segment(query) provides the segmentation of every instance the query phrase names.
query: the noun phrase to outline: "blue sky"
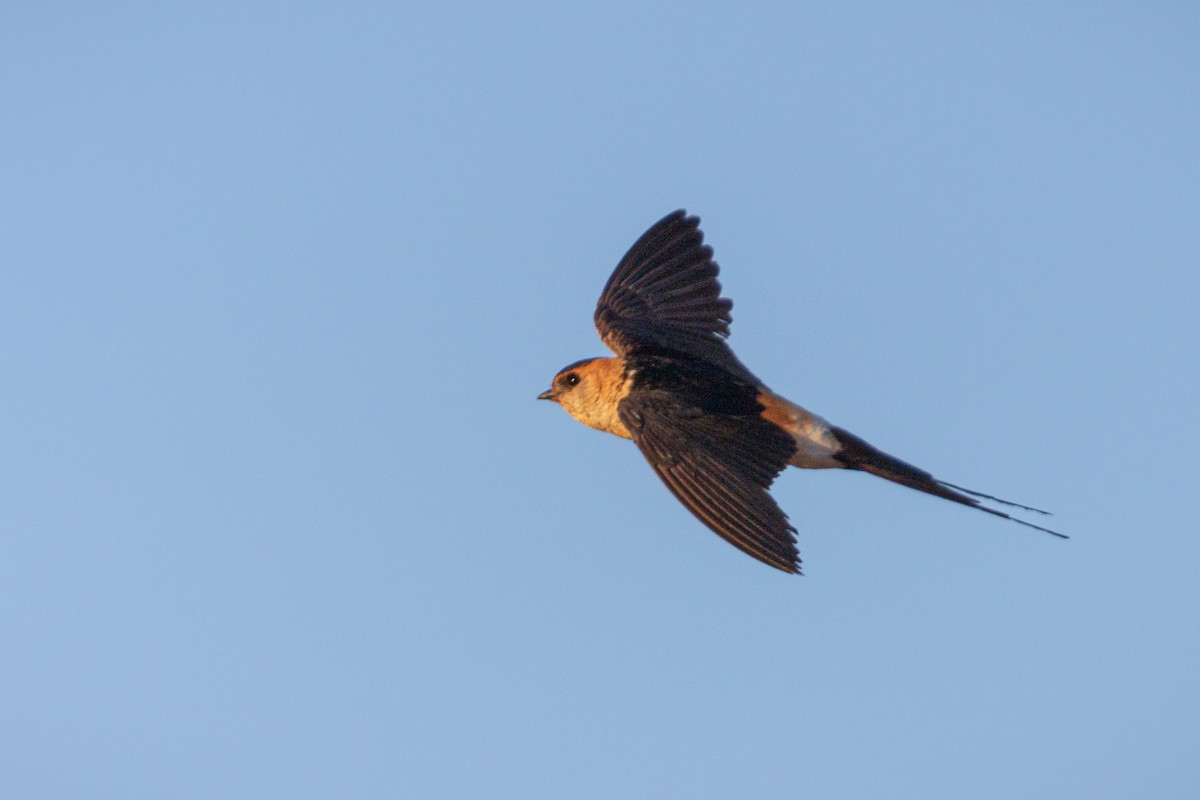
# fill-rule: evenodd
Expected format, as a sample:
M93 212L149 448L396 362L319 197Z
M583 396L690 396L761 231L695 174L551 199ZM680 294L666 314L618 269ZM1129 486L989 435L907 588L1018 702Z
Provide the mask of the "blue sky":
M43 4L9 12L0 37L0 268L0 686L0 768L12 797L833 798L1182 797L1200 784L1200 607L1196 519L1200 226L1200 13L1186 3L1082 4L481 4ZM789 471L774 492L796 526L807 575L792 578L749 559L710 534L671 498L631 444L586 429L535 396L563 364L604 351L590 324L595 299L615 262L648 225L679 206L700 215L734 305L733 348L773 388L888 451L954 482L1053 510L1067 543L858 474Z

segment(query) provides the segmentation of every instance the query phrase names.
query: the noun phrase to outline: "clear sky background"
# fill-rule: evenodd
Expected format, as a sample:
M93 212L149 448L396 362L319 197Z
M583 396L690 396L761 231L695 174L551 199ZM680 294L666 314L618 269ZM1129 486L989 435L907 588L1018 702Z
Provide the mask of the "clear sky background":
M1187 3L878 3L829 4L31 4L6 12L0 45L0 773L10 798L730 798L1108 798L1193 796L1200 784L1200 622L1196 399L1200 394L1200 12ZM890 452L954 482L1050 509L1066 543L860 474L788 471L774 493L797 527L806 576L786 576L744 556L707 531L668 494L630 443L586 429L535 396L565 363L604 352L590 323L595 300L616 261L648 225L679 206L700 215L734 305L733 348L773 388Z

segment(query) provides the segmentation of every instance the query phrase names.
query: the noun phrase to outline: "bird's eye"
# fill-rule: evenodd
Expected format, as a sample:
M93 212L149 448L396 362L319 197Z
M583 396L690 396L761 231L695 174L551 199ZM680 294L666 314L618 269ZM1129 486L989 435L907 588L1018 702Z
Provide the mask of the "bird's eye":
M572 372L565 376L563 380L563 383L571 387L575 386L580 382L580 378L578 374Z

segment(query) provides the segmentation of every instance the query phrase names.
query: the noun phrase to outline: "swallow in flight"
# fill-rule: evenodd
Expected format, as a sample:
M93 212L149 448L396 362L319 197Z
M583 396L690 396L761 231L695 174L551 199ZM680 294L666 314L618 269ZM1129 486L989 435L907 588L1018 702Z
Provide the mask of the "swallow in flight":
M617 356L581 360L561 369L539 398L556 402L581 423L634 441L660 478L683 505L710 529L747 554L785 572L800 573L794 529L768 491L776 476L788 465L810 469L834 468L864 471L917 490L975 508L1061 538L1068 537L981 504L983 499L1041 514L1048 513L954 485L879 450L858 437L772 392L739 361L725 341L730 333L732 301L721 297L717 266L699 228L699 219L678 210L654 224L625 254L602 292L593 318L602 340Z

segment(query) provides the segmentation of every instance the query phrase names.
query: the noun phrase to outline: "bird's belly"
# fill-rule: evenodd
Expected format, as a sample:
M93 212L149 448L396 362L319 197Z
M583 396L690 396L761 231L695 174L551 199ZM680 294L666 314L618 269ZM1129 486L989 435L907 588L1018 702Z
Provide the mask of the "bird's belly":
M844 464L833 457L841 448L828 423L821 417L769 391L765 391L756 398L763 409L761 416L789 433L795 442L797 449L789 463L793 466L810 469L844 468Z

